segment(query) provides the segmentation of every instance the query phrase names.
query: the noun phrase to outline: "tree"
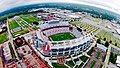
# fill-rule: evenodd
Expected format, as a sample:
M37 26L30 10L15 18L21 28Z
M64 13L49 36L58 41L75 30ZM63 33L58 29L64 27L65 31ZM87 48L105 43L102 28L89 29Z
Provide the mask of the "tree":
M107 40L105 43L106 48L107 47L109 46L109 42Z
M99 39L97 39L97 43L99 43L100 45L101 41L100 39Z
M117 46L117 43L115 43L115 46Z
M106 38L104 38L104 41L106 41Z
M114 65L115 64L117 59L117 55L113 53L111 53L110 56L110 63L111 61Z
M97 47L97 44L95 44L95 47Z
M112 43L111 39L110 42L111 43Z

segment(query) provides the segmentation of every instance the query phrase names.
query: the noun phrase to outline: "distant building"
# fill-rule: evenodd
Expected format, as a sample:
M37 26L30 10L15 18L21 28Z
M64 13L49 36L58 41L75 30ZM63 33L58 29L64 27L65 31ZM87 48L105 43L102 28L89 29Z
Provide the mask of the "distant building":
M7 63L6 68L17 68L17 66L16 62L13 62L8 64Z

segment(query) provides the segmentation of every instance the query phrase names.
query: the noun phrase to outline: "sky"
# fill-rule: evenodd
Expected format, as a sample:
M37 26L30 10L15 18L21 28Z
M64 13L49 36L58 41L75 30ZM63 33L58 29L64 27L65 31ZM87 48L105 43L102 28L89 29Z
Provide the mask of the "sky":
M82 4L94 6L109 10L114 12L120 14L120 0L0 0L0 4L1 8L0 6L0 12L2 12L9 9L20 6L32 4L42 3L51 2L56 2L61 3L59 2L64 3L71 3Z

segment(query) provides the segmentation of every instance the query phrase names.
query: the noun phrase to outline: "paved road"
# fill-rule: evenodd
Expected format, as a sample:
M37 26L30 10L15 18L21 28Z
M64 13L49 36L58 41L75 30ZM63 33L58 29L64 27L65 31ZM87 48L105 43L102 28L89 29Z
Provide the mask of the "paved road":
M118 68L114 63L113 65L110 61L110 65L109 63L108 68Z
M9 42L10 42L14 51L17 58L18 59L19 59L14 46L13 42L13 38L10 31L8 22L8 18L7 20L7 24L8 32L9 37L8 35L9 39L8 43Z
M108 48L106 58L105 59L103 68L104 68L108 67L108 63L110 55L111 49L112 48L116 49L116 50L120 51L120 47L119 49L118 47L111 44L110 44ZM102 40L101 40L104 44L106 42Z
M108 63L110 55L111 50L111 46L109 46L107 52L106 58L105 59L103 68L107 68L108 67ZM110 45L111 45L111 44L110 43Z

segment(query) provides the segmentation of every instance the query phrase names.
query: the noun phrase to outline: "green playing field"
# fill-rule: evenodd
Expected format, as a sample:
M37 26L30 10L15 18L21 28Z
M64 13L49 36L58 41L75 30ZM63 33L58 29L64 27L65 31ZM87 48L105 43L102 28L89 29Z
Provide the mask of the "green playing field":
M61 33L53 35L49 37L51 41L59 41L66 40L70 40L76 38L74 35L68 32L66 33Z
M6 31L5 33L0 34L0 44L2 44L2 43L7 41L8 40Z
M13 29L20 26L18 24L16 21L12 21L10 22L9 23L9 28L11 29Z

